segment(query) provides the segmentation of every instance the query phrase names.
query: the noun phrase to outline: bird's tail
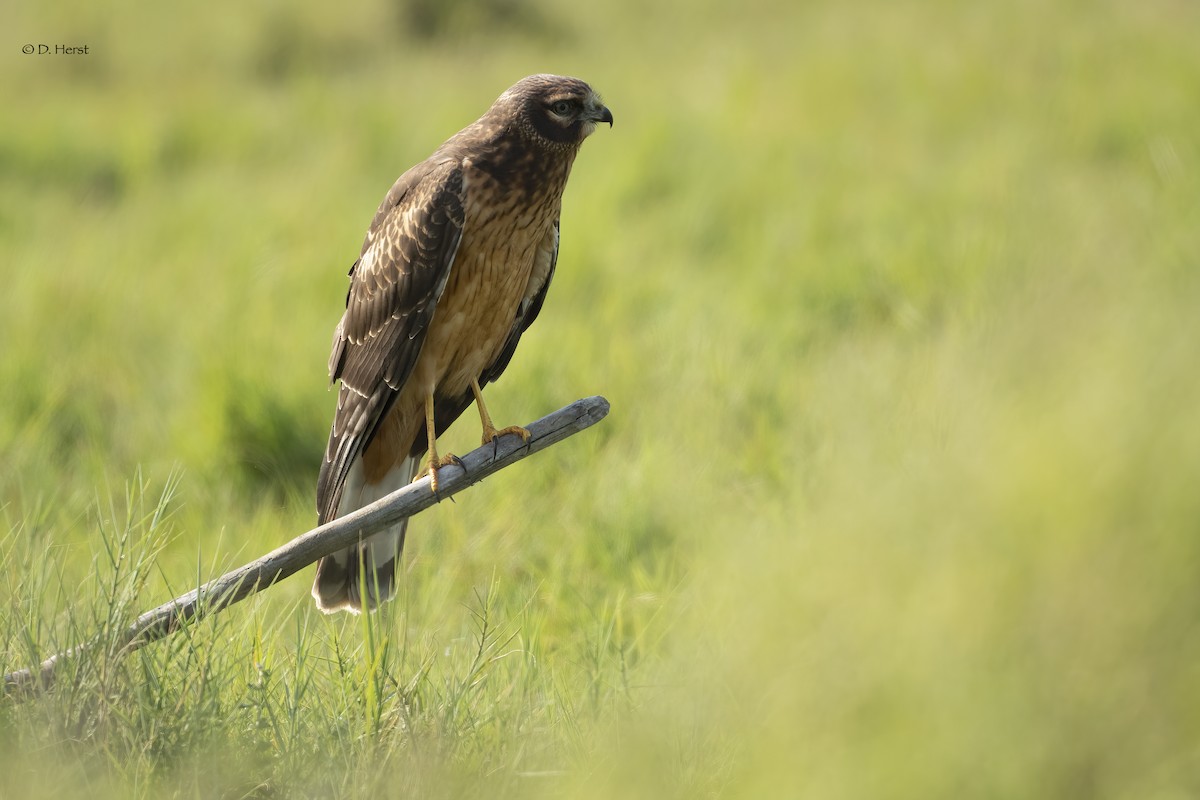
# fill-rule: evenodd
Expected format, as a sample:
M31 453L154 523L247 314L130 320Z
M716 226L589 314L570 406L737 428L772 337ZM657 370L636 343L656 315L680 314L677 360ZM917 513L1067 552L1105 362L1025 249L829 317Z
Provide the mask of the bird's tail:
M381 602L391 599L395 592L395 573L402 552L408 520L404 519L352 547L319 560L312 592L319 609L327 614L343 609L358 614L363 610L373 610ZM408 484L418 468L419 459L407 458L389 471L380 483L368 484L364 479L361 459L357 460L347 476L338 512L339 517L365 506Z

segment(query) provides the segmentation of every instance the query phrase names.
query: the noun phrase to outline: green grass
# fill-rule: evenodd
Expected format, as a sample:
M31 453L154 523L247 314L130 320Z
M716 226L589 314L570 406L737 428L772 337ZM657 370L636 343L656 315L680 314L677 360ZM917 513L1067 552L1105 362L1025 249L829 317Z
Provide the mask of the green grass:
M0 762L5 796L184 797L1033 797L1176 798L1200 793L1200 370L1200 11L1184 2L605 4L465 2L368 4L353 12L314 2L221 10L44 2L7 9L0 135L0 664L8 671L99 634L53 694L0 706ZM413 521L399 598L375 616L326 618L312 609L307 574L127 657L104 645L135 615L312 527L314 478L333 404L323 371L349 268L373 209L391 182L525 73L576 73L601 89L617 120L585 144L565 199L560 267L548 304L488 401L499 424L526 422L590 393L608 396L614 410L600 426L495 477ZM90 44L88 57L23 57L22 42ZM478 438L470 420L450 431L442 446L464 453Z

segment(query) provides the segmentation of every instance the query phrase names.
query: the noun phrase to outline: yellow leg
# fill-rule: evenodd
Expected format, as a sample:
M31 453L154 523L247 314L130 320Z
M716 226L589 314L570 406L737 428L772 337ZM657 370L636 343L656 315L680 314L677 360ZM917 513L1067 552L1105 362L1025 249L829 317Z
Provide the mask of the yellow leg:
M518 435L524 442L528 442L531 435L529 431L519 426L512 426L498 430L494 426L483 399L481 390L476 379L472 379L471 386L480 415L483 429L482 441L485 445L496 440L502 436L510 433Z
M427 470L425 474L429 474L431 481L431 489L436 495L438 488L438 468L452 464L462 466L462 462L456 455L448 454L439 458L436 447L436 430L434 416L434 403L433 392L426 394L425 407L425 417L428 439L427 464ZM413 480L421 478L423 474L418 474Z

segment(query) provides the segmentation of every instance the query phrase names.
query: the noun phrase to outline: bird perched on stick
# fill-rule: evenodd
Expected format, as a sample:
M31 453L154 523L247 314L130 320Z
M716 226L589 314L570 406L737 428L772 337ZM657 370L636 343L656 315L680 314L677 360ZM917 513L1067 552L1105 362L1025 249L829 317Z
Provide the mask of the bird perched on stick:
M561 198L573 162L584 139L602 122L612 125L613 116L585 81L554 75L535 75L523 79L502 94L482 117L450 138L427 159L404 173L390 189L374 216L358 259L351 269L345 313L335 330L329 366L331 381L341 380L337 406L317 486L318 517L321 524L375 501L427 472L437 493L437 469L456 457L437 455L436 439L474 401L478 406L485 444L509 433L529 438L522 427L496 429L484 403L482 388L499 377L511 359L520 338L539 313L556 266ZM312 592L321 611L371 609L394 594L394 573L403 546L407 519L319 562Z

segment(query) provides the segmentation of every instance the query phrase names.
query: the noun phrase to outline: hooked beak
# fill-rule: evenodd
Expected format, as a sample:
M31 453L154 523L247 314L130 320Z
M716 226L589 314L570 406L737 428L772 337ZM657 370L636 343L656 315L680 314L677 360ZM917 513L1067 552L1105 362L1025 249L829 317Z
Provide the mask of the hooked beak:
M601 122L608 123L611 129L613 122L613 116L610 110L605 106L602 105L592 113L591 119L596 122Z

